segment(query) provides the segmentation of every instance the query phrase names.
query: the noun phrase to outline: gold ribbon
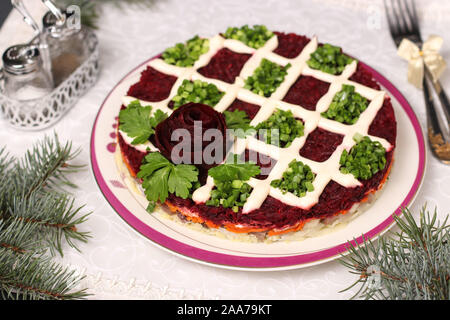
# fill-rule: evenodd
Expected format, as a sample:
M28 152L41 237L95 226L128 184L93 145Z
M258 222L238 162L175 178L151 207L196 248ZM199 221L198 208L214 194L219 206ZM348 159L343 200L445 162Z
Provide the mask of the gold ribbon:
M432 34L424 44L421 49L411 41L407 39L403 39L397 51L398 55L405 59L409 62L408 69L408 81L417 87L422 88L424 73L424 64L430 72L433 78L433 81L437 81L446 67L446 64L439 51L443 43L443 38Z

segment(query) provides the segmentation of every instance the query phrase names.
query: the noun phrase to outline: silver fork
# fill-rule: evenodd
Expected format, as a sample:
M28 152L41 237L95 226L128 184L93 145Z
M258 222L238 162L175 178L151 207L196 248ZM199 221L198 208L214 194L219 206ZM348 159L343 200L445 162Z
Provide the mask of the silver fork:
M428 138L433 153L442 163L450 164L450 139L441 126L441 122L444 126L444 120L440 120L439 115L436 109L433 97L430 91L429 81L432 84L437 94L442 105L447 124L450 126L450 104L446 94L439 81L433 81L431 74L425 65L425 75L423 81L423 86L426 109L427 116ZM414 0L390 0L390 5L387 4L387 0L384 0L384 4L388 23L391 35L397 47L398 47L403 39L406 38L413 42L421 48L423 43L419 27L417 14L414 2Z

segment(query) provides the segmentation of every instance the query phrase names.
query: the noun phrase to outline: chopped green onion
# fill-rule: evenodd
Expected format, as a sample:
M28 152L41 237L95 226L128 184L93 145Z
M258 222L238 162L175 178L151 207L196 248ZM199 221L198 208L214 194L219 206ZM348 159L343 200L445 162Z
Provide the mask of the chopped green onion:
M224 34L225 38L238 40L249 46L253 48L258 49L264 45L268 39L270 39L274 34L270 31L263 25L255 25L251 29L247 24L239 28L233 27L229 27Z
M363 136L357 132L353 138L356 143L348 153L345 149L343 152L340 159L340 171L344 174L352 174L357 179L365 180L369 179L378 172L384 169L386 164L386 158L385 154L386 152L380 142L371 140L368 136Z
M225 208L232 208L233 212L238 212L239 208L244 205L252 190L252 187L247 183L240 180L235 180L231 181L215 181L216 188L211 191L211 195L210 200L206 201L206 205L213 206L222 206Z
M197 61L202 54L208 52L209 48L209 39L202 39L196 36L185 43L178 43L173 47L166 49L162 55L162 57L166 63L182 67L190 67L194 65L195 61Z
M281 190L283 194L289 192L299 197L305 196L307 192L311 192L314 191L314 187L312 183L315 177L315 175L311 170L309 166L300 161L293 160L289 163L289 167L283 174L282 179L276 179L271 182L271 186L272 186Z
M343 85L342 90L337 93L334 97L327 111L321 113L322 116L329 119L335 120L339 122L351 125L357 122L361 113L367 109L369 103L367 99L361 96L359 93L355 92L355 87L350 85Z
M236 189L240 189L242 187L243 183L241 180L233 180L232 183L232 188Z
M358 143L362 141L364 137L363 135L359 133L355 133L355 135L353 137L354 141Z
M176 109L181 106L189 102L201 103L214 107L220 100L224 94L224 92L222 92L213 84L197 80L194 81L194 82L184 79L181 85L178 89L177 94L171 99L174 103L173 108Z
M261 63L255 70L252 76L248 77L245 81L245 88L261 96L270 97L284 80L284 79L287 74L287 70L291 65L290 63L283 67L277 64L266 59L262 59Z
M339 47L328 44L324 44L323 46L319 46L310 56L310 58L307 62L308 66L313 69L317 69L327 73L334 74L340 74L344 70L346 65L350 64L354 59L353 59L342 53L341 48Z
M226 163L215 167L208 170L208 175L214 178L215 187L211 192L210 200L206 201L206 205L213 206L221 206L225 208L231 208L235 213L243 206L250 195L252 188L246 181L260 173L260 167L251 162L238 163L238 155L232 155L227 161Z
M304 127L303 123L295 118L290 110L286 111L279 109L277 109L268 119L260 123L256 127L256 131L262 130L261 132L266 143L275 145L277 146L286 147L290 146L292 142L295 138L303 136L304 132Z

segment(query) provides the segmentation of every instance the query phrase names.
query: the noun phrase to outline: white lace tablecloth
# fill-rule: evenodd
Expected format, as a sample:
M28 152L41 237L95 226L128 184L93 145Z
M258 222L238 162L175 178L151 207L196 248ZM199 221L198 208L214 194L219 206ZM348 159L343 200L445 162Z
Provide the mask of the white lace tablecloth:
M92 126L99 108L108 93L123 76L137 65L177 42L184 41L195 35L211 36L225 30L229 26L264 24L270 29L319 36L319 40L341 46L386 76L408 99L424 127L426 119L422 93L406 81L407 64L398 57L387 28L382 1L336 0L294 0L290 1L270 0L253 1L231 0L191 0L187 1L154 0L149 8L120 8L104 6L97 33L100 41L101 73L98 83L55 126L44 131L31 133L15 130L1 120L0 145L5 145L13 155L19 156L41 136L57 132L62 140L70 140L82 149L78 161L89 165L89 145ZM225 270L185 260L156 247L129 227L115 212L104 199L89 168L73 176L73 180L79 187L74 193L78 204L86 204L85 211L93 211L89 219L79 228L92 234L88 243L80 245L81 253L68 248L61 262L86 275L82 285L88 287L93 299L157 299L161 298L216 299L348 299L354 292L337 293L354 281L355 277L336 261L297 270L269 272L252 272ZM449 213L450 195L450 167L439 163L428 150L427 172L422 188L411 208L417 217L420 207L426 203L431 210L437 205L440 219ZM450 37L448 33L450 26L450 2L437 0L429 1L417 1L423 37L436 33L445 39L441 54L450 63ZM2 53L7 46L29 40L31 32L14 11L0 31L0 48ZM45 11L39 0L28 0L30 9L37 18ZM442 78L443 85L450 91L450 70L446 70Z

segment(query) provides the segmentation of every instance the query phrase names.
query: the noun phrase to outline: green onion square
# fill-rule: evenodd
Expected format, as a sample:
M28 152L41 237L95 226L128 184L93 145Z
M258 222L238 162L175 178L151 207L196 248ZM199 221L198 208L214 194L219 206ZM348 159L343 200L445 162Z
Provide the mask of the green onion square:
M180 86L177 91L177 95L172 98L173 105L173 109L176 109L181 106L187 103L191 102L198 103L202 103L214 107L221 99L225 93L221 91L213 84L205 82L198 80L190 81L185 79Z
M365 111L369 105L369 101L365 98L355 91L355 87L351 85L343 85L341 90L335 94L331 103L327 111L321 113L321 116L333 120L346 124L351 125L357 122L361 113Z
M289 64L283 67L275 63L263 58L259 66L255 70L252 76L248 77L245 81L245 88L261 96L270 97L272 93L276 91L279 86L284 80L284 79L287 74L287 69L289 69L291 65Z
M327 73L334 74L340 74L344 70L346 65L350 64L354 59L353 59L342 53L342 51L340 47L329 45L331 44L325 44L319 47L310 55L310 59L306 62L310 68L320 70Z
M167 49L163 52L162 57L165 62L169 64L174 65L181 67L192 67L202 54L208 52L209 48L209 39L203 39L197 36L190 39L185 43L178 43L173 47Z
M262 25L255 25L252 27L247 26L249 25L245 25L239 28L235 27L229 27L223 35L226 39L234 39L242 42L248 46L257 49L261 48L267 41L274 36L274 33L268 30L266 26Z
M286 111L281 109L276 109L276 111L266 120L258 124L255 128L256 132L260 134L266 143L275 145L284 148L289 147L295 138L300 137L304 135L304 126L302 121L295 118L291 110Z
M295 159L290 162L288 167L283 174L281 179L276 179L271 182L271 186L280 189L283 194L289 192L299 197L305 196L307 192L311 192L314 191L314 187L312 183L315 177L315 175L311 170L309 166L300 161L296 161Z
M361 179L366 180L371 178L372 176L385 168L386 158L386 152L382 145L377 141L372 141L368 136L364 136L358 133L353 136L353 138L356 143L348 153L344 150L341 156L340 163L340 171L344 174L352 174L357 179Z

